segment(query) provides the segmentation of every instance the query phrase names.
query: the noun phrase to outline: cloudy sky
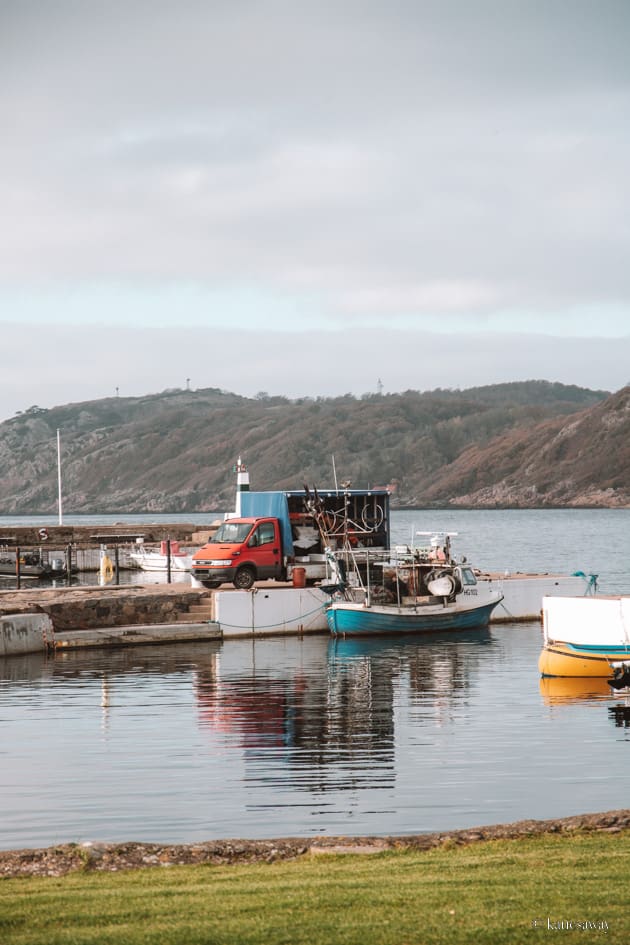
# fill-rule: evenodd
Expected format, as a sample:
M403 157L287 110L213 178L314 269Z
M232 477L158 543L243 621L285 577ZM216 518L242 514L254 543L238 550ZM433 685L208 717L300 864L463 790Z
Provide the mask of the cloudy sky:
M537 377L616 391L630 380L630 55L630 2L623 0L180 0L0 0L0 341L2 353L0 420L29 407L183 387L218 387L248 395L262 391L297 396L372 391L456 387Z

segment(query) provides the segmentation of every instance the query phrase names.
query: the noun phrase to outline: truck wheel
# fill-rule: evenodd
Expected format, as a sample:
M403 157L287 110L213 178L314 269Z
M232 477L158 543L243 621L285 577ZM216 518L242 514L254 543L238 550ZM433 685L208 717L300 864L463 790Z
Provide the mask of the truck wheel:
M243 567L237 571L233 581L234 586L239 589L249 589L254 585L256 577L254 570L250 567Z
M221 581L212 581L202 580L201 582L205 588L210 589L215 589L221 586Z

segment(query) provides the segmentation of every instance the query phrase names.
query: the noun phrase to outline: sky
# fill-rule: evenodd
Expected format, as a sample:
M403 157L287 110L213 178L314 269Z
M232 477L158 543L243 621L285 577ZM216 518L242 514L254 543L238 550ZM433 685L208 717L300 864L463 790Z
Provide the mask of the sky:
M261 391L293 397L454 388L537 378L614 391L630 382L630 3L623 0L201 0L0 0L0 421L34 405L46 407L110 396L135 396L180 387L216 387L253 397Z

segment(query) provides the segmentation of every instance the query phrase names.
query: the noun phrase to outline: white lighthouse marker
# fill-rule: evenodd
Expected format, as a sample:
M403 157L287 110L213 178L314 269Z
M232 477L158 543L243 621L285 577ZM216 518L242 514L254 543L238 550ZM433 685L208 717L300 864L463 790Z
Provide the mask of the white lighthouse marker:
M246 466L242 461L239 455L236 466L233 468L237 473L237 487L236 494L235 517L241 517L241 496L243 492L250 492L249 474Z

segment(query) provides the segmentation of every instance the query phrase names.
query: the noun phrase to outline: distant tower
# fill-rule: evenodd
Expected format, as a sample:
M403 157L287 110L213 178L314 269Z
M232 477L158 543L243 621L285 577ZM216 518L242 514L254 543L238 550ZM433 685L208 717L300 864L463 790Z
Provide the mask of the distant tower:
M190 389L190 378L187 378L186 381L186 390L189 391Z
M380 397L381 396L383 392L383 385L380 377L379 376L377 383L377 393Z
M240 517L242 513L241 510L241 496L243 492L250 492L250 487L249 476L246 465L242 461L239 455L236 465L233 470L237 472L237 483L236 498L235 513L236 517Z

